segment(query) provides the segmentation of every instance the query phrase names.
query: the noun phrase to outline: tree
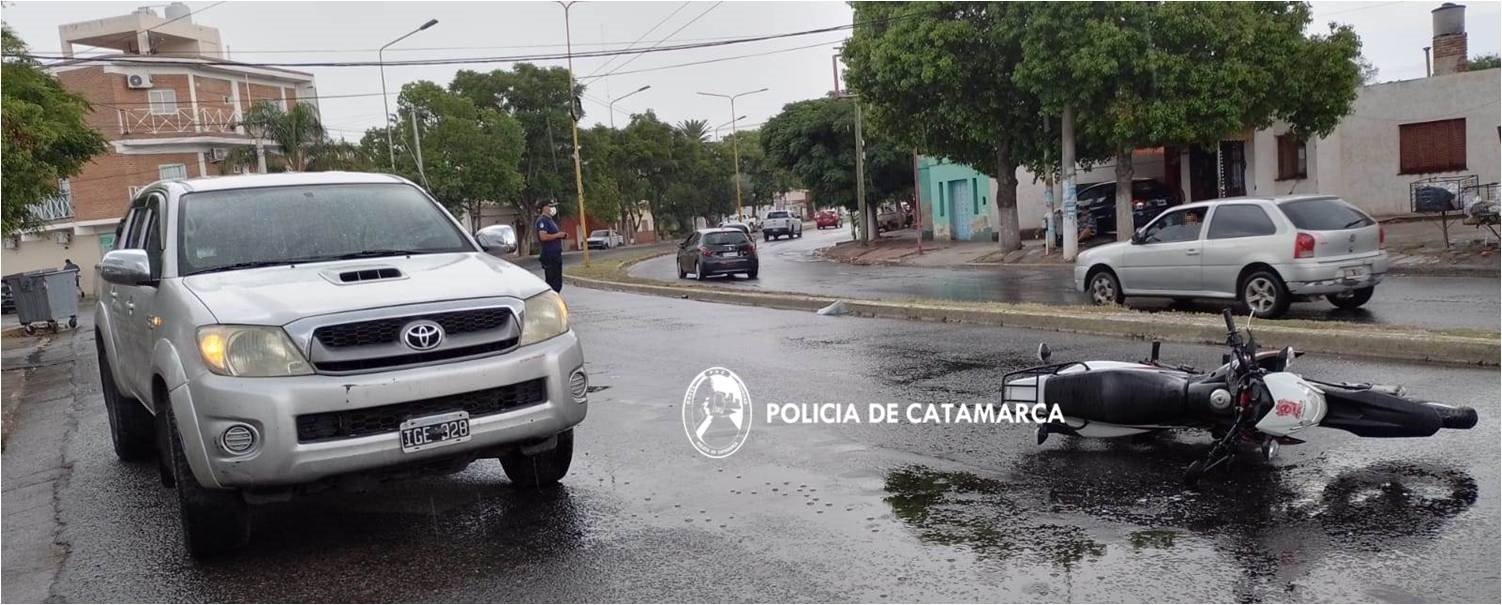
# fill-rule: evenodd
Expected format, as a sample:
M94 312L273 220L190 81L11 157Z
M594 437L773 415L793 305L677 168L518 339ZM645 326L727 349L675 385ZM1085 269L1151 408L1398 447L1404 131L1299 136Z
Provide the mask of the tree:
M24 43L7 27L0 27L0 44L3 48L4 59L0 66L0 93L3 97L3 151L0 155L0 182L3 186L3 234L7 236L36 226L39 222L32 208L59 193L59 180L75 176L89 160L107 149L106 139L87 125L85 119L90 110L89 104L81 97L67 91L52 77L41 69L31 57Z
M392 134L396 149L398 173L418 183L424 183L431 194L454 214L468 214L472 229L477 229L483 207L516 200L523 186L523 176L519 168L524 140L521 127L514 118L496 109L476 106L470 98L447 90L433 82L419 81L404 85L398 99L398 108ZM374 128L366 134L366 141L384 145L386 132ZM421 141L421 154L415 153L414 138ZM522 208L521 217L530 218L530 210ZM414 137L413 127L414 117L418 131ZM422 161L420 171L417 163L419 156Z
M1468 61L1467 66L1467 71L1475 71L1502 67L1502 58L1496 53L1491 53L1478 56L1473 58Z
M524 138L520 163L523 179L519 198L512 202L524 218L529 217L543 200L566 201L573 198L576 192L572 158L571 124L574 115L584 116L581 100L584 88L580 84L571 88L568 70L561 67L541 67L521 62L511 70L496 70L486 73L464 70L458 72L449 87L451 91L467 98L478 107L488 108L511 115L520 125ZM566 216L574 211L574 204L559 204L560 214ZM519 235L526 235L530 220L518 224Z
M706 141L709 134L709 126L707 120L697 119L687 119L679 122L676 129L687 138L700 141Z
M779 114L767 120L758 133L765 159L774 169L779 169L802 184L820 205L845 207L853 210L857 208L853 101L846 99L821 98L786 104ZM912 176L911 157L908 152L887 141L882 133L866 127L864 132L866 159L865 165L867 202L872 209L883 202L902 198L911 194Z
M253 136L270 140L277 145L271 149L259 150L252 146L235 146L226 157L222 165L226 169L256 167L259 163L258 153L264 153L268 172L296 171L369 170L375 167L374 161L361 148L329 138L315 107L304 103L294 103L287 111L270 101L258 101L245 112L242 123Z
M1197 4L1106 2L1098 3L1053 3L1034 7L1027 13L1022 34L1023 58L1012 78L1024 92L1037 96L1048 116L1060 115L1066 106L1075 110L1077 139L1110 153L1116 160L1118 226L1131 226L1132 150L1139 148L1172 145L1211 145L1222 138L1284 120L1296 134L1307 137L1327 135L1349 110L1362 75L1359 40L1349 28L1332 26L1326 35L1304 35L1311 18L1307 4L1291 2ZM1130 238L1131 228L1118 228L1119 239Z
M922 3L855 3L855 29L843 52L849 85L869 111L871 125L905 150L916 149L975 167L998 180L999 245L1006 250L1021 248L1016 192L1018 166L1040 163L1057 147L1043 132L1044 124L1036 96L1023 90L1009 77L1022 59L1021 37L1033 3L926 2Z
M795 188L796 181L789 172L771 162L766 155L761 143L761 134L759 130L747 130L734 133L726 137L726 141L732 141L739 146L743 194L743 205L753 206L753 214L760 215L760 206L771 205L777 196Z

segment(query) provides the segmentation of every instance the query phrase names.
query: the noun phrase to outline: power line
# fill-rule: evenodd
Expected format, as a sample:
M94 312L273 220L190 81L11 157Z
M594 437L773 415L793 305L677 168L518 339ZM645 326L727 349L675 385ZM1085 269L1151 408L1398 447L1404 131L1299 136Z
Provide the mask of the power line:
M688 6L691 1L685 1L676 8L625 48L628 50L635 47L639 42ZM616 57L612 57L603 64L585 77L591 76L602 71L608 66L615 61Z
M107 63L170 66L226 66L275 68L280 67L373 67L381 64L376 61L255 62L243 62L218 59L153 59L145 57L120 56L108 57L64 57L32 54L32 58L56 60L47 67L77 63ZM844 31L876 21L857 24L848 24L776 34L735 38L715 42L689 43L632 50L608 50L573 53L574 58L607 57L622 54L642 54L727 46ZM384 62L388 66L418 66L505 63L565 59L570 56L564 52L544 54L436 59L421 59ZM877 20L884 22L913 17L909 15Z
M621 72L613 72L600 77L605 77L611 75L624 75L653 72L662 70L708 64L740 59L764 56L839 44L844 41L827 41L808 45L741 55L674 64L653 67Z
M652 46L631 57L619 65L612 71L599 77L607 77L617 73L623 68L644 54L658 48L661 43L665 42L715 9L724 2L720 1L715 3L686 23Z

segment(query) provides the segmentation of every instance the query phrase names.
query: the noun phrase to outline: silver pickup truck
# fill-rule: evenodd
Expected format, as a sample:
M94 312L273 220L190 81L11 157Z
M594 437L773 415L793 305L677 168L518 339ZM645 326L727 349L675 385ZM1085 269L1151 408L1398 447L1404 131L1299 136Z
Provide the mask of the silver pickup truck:
M787 211L769 211L762 223L761 228L764 241L786 237L802 238L802 220Z
M121 460L158 459L162 482L176 489L186 550L195 557L229 551L248 541L247 503L288 498L316 487L356 488L394 476L458 471L479 458L498 458L511 481L523 487L557 483L570 468L574 427L587 414L587 382L582 351L562 299L534 275L486 252L514 250L516 236L509 226L493 226L472 237L422 189L398 177L353 172L241 176L157 182L138 193L117 230L118 248L101 261L95 336L101 384L115 451Z

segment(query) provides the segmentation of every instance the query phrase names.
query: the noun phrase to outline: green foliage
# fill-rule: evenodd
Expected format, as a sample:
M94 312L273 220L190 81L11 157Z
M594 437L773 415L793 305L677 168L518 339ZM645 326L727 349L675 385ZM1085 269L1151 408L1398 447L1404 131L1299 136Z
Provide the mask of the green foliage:
M1475 71L1502 67L1502 60L1496 52L1475 57L1469 60L1467 66L1467 71Z
M538 204L545 200L567 201L575 197L571 111L582 118L584 114L581 102L584 87L575 85L572 95L568 71L560 67L541 67L521 62L511 70L496 70L486 73L465 70L458 72L450 85L450 90L467 98L478 107L490 108L510 115L519 122L524 138L520 167L523 175L523 186L516 204L525 216L535 211ZM560 204L560 212L566 214L573 204Z
M709 134L709 126L707 120L697 119L689 119L680 121L677 126L677 130L686 137L690 139L702 141L707 140Z
M819 206L857 208L855 159L854 100L822 98L786 104L779 114L769 119L760 130L759 136L762 150L769 168L784 173L766 172L770 190L789 185L793 179L802 184ZM892 143L866 124L863 128L866 157L865 165L867 202L871 205L911 196L912 169L910 152Z
M349 170L360 171L375 169L375 162L362 149L351 144L333 140L327 135L317 111L311 104L295 103L285 112L279 105L260 100L245 112L242 123L252 137L266 139L276 144L264 150L268 172ZM235 146L222 163L224 169L242 168L253 169L259 165L255 146Z
M34 205L58 194L58 180L76 175L90 159L106 150L106 139L85 123L90 107L82 98L67 91L31 59L24 43L7 27L0 27L4 58L0 66L0 93L3 97L3 119L3 150L0 154L0 184L3 189L3 234L7 236L35 226L38 221L31 211Z

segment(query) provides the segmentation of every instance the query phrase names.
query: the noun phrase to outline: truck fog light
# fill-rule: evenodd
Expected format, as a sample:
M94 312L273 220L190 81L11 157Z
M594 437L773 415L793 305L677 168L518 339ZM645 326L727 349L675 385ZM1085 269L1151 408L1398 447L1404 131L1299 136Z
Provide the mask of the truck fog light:
M221 437L221 445L226 451L236 454L241 454L251 450L256 444L256 434L253 428L242 424L236 424L225 430Z
M588 380L586 375L582 368L578 368L572 373L569 380L569 387L571 395L575 402L579 403L583 403L587 400L588 384Z

